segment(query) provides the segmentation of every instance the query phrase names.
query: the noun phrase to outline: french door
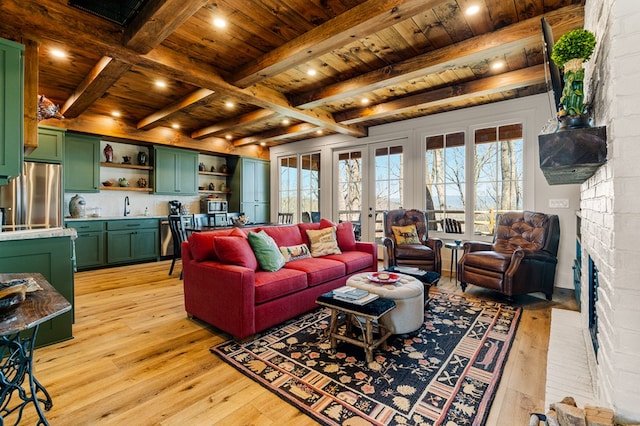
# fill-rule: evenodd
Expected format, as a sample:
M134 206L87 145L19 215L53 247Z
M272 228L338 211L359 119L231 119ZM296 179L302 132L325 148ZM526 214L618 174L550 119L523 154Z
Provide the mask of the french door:
M341 221L351 221L354 225L357 240L380 242L383 228L382 220L384 211L403 207L405 196L404 172L405 165L406 139L397 139L363 146L351 147L347 149L342 149L334 151L334 163L337 169L334 173L335 179L334 217Z

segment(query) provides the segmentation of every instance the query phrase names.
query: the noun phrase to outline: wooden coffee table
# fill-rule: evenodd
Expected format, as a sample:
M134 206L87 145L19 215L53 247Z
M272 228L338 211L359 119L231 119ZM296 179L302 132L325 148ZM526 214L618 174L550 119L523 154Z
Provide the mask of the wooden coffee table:
M319 305L328 307L331 312L329 335L331 343L331 348L336 348L338 340L344 341L365 349L365 358L368 363L373 361L373 350L385 343L387 338L393 333L384 327L379 320L383 316L395 308L396 304L393 300L383 299L379 298L364 305L359 305L344 301L334 299L332 291L319 296L316 302ZM348 335L349 326L355 321L360 321L354 317L365 319L365 329L361 331L362 337L360 338ZM340 314L344 314L344 321L346 321L347 326L344 334L338 332L341 323L340 318ZM374 322L379 331L379 337L375 340L373 334Z

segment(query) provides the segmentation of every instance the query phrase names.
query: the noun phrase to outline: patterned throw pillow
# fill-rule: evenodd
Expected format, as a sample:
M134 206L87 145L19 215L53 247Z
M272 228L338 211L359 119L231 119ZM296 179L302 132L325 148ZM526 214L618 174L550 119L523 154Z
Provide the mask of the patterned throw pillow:
M396 242L398 245L411 244L420 244L420 243L416 227L415 225L409 225L405 226L391 226L395 237Z
M307 230L306 232L309 239L311 248L310 249L312 257L318 257L333 254L341 254L341 251L338 246L336 236L336 228L332 226L318 230Z
M307 258L310 258L311 256L309 249L305 244L298 245L281 247L279 248L286 262Z
M277 271L283 267L285 263L284 257L278 248L274 240L263 230L257 233L255 232L248 232L248 240L251 247L262 270L273 272Z

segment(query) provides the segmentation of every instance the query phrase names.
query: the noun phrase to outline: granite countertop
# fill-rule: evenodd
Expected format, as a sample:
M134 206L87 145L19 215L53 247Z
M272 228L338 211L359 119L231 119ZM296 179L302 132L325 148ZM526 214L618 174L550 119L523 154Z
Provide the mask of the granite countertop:
M47 229L40 229L24 230L0 232L0 241L10 241L32 239L36 239L58 237L64 237L68 236L75 240L77 236L76 230L72 228L49 228Z
M142 215L131 215L129 216L103 216L95 217L91 216L81 217L65 217L64 220L66 222L78 221L97 220L118 220L141 219L166 219L168 215L150 215L146 216Z

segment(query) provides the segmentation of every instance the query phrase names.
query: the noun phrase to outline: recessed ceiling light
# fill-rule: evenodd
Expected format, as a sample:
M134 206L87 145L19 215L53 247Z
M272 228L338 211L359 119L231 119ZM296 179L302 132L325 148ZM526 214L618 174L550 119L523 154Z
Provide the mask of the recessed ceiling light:
M228 140L231 140L232 138L233 137L229 134L228 134L224 137Z
M316 129L316 134L320 135L323 134L323 130L322 129L318 129L317 131Z
M122 114L118 111L112 111L111 115L114 117L120 117L121 115Z
M469 7L468 7L465 12L468 15L473 15L478 13L480 9L480 6L478 5L473 5Z
M226 20L225 19L220 17L216 17L213 21L215 27L220 28L225 28L227 24Z
M501 69L505 66L505 62L502 60L497 60L493 62L490 65L493 70L497 70Z
M51 49L50 52L52 56L59 58L66 58L67 54L63 51L59 49Z
M266 146L266 142L260 142L260 146Z
M282 120L282 124L284 125L288 125L290 124L290 120L285 118L285 119Z
M228 102L225 102L225 106L228 108L232 108L236 105L232 102L230 101L226 101Z
M370 101L369 100L368 98L362 98L361 100L361 104L364 105L368 105Z
M167 85L165 81L160 80L156 80L155 83L156 86L161 88L165 88Z
M172 126L172 128L177 129L181 128L179 127L181 126L177 123L173 123Z
M317 73L318 72L314 69L310 68L307 72L308 75L311 76L315 76Z

